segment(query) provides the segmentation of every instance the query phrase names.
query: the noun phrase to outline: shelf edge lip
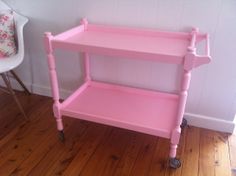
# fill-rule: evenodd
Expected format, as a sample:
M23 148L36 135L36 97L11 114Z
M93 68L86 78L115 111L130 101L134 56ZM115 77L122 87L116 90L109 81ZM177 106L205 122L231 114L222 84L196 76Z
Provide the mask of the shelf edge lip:
M171 135L171 128L170 130L160 129L150 128L139 124L133 125L135 124L128 123L121 121L111 120L108 118L91 114L80 112L75 112L67 110L63 109L65 110L61 110L62 115L78 119L83 120L84 120L101 124L103 124L124 129L135 131L136 131L147 134L156 136L170 139ZM89 117L89 119L87 118L85 117Z
M51 41L63 41L71 37L76 34L83 32L84 32L84 25L82 24L80 25L79 25L75 27L65 31L54 36Z
M151 53L139 51L126 50L113 48L108 48L97 46L88 45L72 43L70 42L65 42L58 40L54 40L53 39L52 44L53 49L58 49L58 48L71 51L84 52L86 52L90 54L97 54L105 56L119 57L126 58L146 60L162 62L162 63L177 64L183 64L184 59L185 55L179 55L159 53Z
M164 92L151 90L143 88L139 88L133 87L122 85L110 83L107 83L99 81L91 81L89 86L96 87L107 89L111 89L113 90L126 92L136 94L148 96L156 96L165 97L173 99L178 99L179 97L179 95L177 94Z
M152 28L133 27L129 27L116 25L111 25L93 24L88 24L88 31L92 31L105 32L117 33L127 35L140 35L150 37L167 37L167 38L171 37L179 39L184 39L182 40L190 39L191 35L191 32L186 32L170 31Z
M56 35L52 38L52 41L55 40L63 41L70 37L71 37L76 34L87 31L107 32L124 34L125 35L140 35L150 37L161 37L181 39L186 40L190 40L191 38L191 32L186 32L172 31L164 30L153 28L132 27L114 25L92 24L91 24L87 24L86 31L84 24L81 24L64 31ZM197 36L197 41L204 39L206 38L207 33L198 33Z

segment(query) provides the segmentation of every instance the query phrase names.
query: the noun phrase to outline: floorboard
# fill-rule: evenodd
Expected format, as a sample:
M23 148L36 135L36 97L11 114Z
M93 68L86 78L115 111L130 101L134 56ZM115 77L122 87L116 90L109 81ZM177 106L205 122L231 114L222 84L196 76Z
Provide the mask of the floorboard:
M85 176L176 176L231 176L231 169L236 167L235 157L233 157L236 153L236 141L235 136L231 136L227 134L204 129L189 126L182 132L179 146L177 156L182 162L182 167L176 170L168 168L169 140L153 136L113 127L75 119L67 117L63 117L65 129L65 136L66 140L63 142L59 140L54 117L52 111L52 102L51 98L35 95L26 95L17 91L17 94L30 120L27 121L23 118L11 96L1 93L0 94L0 175L25 176L23 175L36 176L46 176L57 175L72 176L76 175Z

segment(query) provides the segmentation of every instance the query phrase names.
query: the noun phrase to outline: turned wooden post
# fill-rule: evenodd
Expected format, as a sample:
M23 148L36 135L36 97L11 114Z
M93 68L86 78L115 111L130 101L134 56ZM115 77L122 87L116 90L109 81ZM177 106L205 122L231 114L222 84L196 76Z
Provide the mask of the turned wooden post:
M90 63L89 54L86 52L83 53L84 60L84 64L85 76L84 81L86 82L91 80L90 73ZM88 23L87 19L83 18L81 21L81 24L84 25L84 30L85 32L88 28Z
M180 125L181 125L184 114L185 107L187 99L188 91L190 83L191 77L191 71L194 67L195 61L196 49L195 44L198 31L196 28L192 30L191 34L191 38L190 45L188 48L188 52L185 57L184 59L183 68L182 80L180 93L179 94L179 106L176 118L176 123L173 131L172 132L171 138L170 155L169 153L170 158L175 158L176 156L176 152L178 145L180 137L181 132L181 128Z
M52 94L54 102L53 107L54 116L55 116L57 123L57 127L59 131L61 131L63 130L62 117L61 119L60 107L61 105L59 101L59 91L57 75L56 70L55 59L53 54L53 50L51 44L51 40L53 37L50 32L46 32L44 36L45 47L47 54L48 65L49 69L50 81L52 89Z

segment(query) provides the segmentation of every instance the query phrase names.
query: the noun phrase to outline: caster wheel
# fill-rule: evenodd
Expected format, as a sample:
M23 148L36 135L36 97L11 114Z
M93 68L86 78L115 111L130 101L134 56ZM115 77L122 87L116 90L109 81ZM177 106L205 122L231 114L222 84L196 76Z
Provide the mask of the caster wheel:
M180 126L182 130L184 128L187 126L187 121L184 117Z
M176 169L180 167L181 165L181 161L178 159L174 158L170 158L169 162L169 166L174 169Z
M64 133L63 129L62 131L59 131L59 138L61 142L64 142L65 140Z

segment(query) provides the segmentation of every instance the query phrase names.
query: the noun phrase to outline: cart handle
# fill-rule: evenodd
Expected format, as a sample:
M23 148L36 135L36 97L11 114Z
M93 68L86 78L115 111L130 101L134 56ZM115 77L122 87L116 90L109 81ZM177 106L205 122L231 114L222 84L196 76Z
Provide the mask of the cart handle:
M196 58L195 62L194 67L197 67L201 65L209 63L211 61L210 50L209 34L205 34L204 39L205 37L205 54L203 55L199 55L195 54L195 58Z
M186 55L184 63L184 67L186 70L190 70L199 66L205 64L209 63L211 60L210 52L210 48L209 35L207 34L203 34L199 33L199 32L198 28L193 28L191 33L191 37L190 44L188 48L188 54ZM201 55L196 54L196 46L195 44L201 40L205 40L205 54Z

